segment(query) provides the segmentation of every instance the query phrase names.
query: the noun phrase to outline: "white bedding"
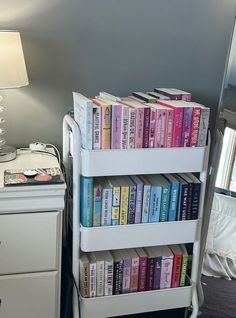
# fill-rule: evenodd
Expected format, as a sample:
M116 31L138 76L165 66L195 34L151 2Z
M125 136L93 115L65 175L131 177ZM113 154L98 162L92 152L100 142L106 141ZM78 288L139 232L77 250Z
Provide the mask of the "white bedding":
M215 193L212 208L207 239L205 253L203 263L203 268L202 273L207 276L222 277L229 279L236 278L236 199L229 196L224 195Z

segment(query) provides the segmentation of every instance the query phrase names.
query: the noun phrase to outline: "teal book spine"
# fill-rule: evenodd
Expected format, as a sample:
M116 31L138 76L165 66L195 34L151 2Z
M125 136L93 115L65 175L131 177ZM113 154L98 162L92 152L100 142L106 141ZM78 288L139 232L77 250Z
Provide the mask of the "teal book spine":
M102 199L102 189L100 185L96 186L95 186L93 190L93 225L94 227L101 226L101 217Z
M160 222L166 222L168 219L169 201L170 193L170 185L163 185L162 188L161 206L160 211Z
M179 190L179 183L171 183L171 187L170 198L169 206L168 221L176 221L177 215L178 204Z
M80 200L81 200L80 205L80 210L81 222L83 226L88 227L92 227L93 223L93 178L91 177L85 177L81 176L80 178L81 188L81 192L80 190L81 195Z

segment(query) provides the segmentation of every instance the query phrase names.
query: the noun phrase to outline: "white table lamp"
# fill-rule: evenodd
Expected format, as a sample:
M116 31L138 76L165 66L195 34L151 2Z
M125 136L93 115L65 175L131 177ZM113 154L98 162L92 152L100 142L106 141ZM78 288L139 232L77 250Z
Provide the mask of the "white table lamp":
M21 41L20 35L18 31L0 30L0 90L5 89L16 88L28 85L29 83L27 73ZM0 126L0 162L4 162L12 160L16 158L16 150L14 147L5 145L7 141L2 137L5 132L4 128ZM0 116L0 125L4 122L4 118ZM3 112L4 108L3 106L0 106L0 113ZM3 99L0 95L0 101Z

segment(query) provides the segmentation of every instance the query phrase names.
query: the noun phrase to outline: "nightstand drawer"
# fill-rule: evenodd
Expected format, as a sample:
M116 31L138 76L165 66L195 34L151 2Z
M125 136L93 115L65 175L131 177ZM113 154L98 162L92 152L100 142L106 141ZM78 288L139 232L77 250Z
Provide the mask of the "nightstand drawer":
M20 214L0 215L0 275L5 274L25 273L30 272L55 270L59 270L60 258L61 226L61 216L62 212L47 212L43 213L30 213Z
M59 316L58 298L58 272L51 272L47 273L25 274L0 276L0 318L11 318L15 317L20 318L55 318Z

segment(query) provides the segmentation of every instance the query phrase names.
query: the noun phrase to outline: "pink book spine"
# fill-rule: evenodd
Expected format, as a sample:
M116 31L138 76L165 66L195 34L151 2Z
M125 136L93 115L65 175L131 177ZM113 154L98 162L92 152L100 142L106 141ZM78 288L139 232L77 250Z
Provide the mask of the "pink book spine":
M156 130L155 135L155 142L154 147L157 148L161 147L161 137L162 121L163 113L166 112L162 109L157 109L156 112L156 127L155 132Z
M183 93L182 96L182 100L189 102L190 102L192 97L191 94L192 93Z
M128 148L130 149L135 148L135 126L136 112L134 108L129 107L129 115L128 132Z
M160 287L161 289L165 288L169 288L171 287L172 275L173 260L173 256L171 257L162 256L161 274L160 285Z
M118 105L114 104L113 106L112 104L112 118L111 137L111 148L114 149L120 149L121 143L121 127L122 109L122 105Z
M142 148L143 146L143 134L144 116L144 109L142 108L136 108L136 112L135 127L135 148Z
M137 292L138 290L138 285L139 269L139 257L134 257L136 258L132 258L131 276L131 280L130 289L131 292Z
M127 149L128 147L128 132L129 114L129 107L127 106L123 106L122 111L121 128L121 143L120 148L123 149Z
M139 276L138 287L138 291L145 291L146 289L147 270L147 256L141 256L139 259Z
M150 107L145 107L144 110L144 119L143 136L143 148L148 148L149 146L149 136L150 120Z
M175 108L174 111L174 117L173 128L172 143L172 147L181 147L182 139L182 128L183 112L183 108Z
M150 108L150 119L149 136L149 148L153 148L155 144L155 137L156 121L156 116L157 110L153 108Z
M165 140L166 124L166 114L167 114L166 110L163 110L161 124L160 140L160 147L165 147Z
M194 107L193 111L192 124L191 134L190 141L190 147L194 147L197 146L198 142L198 137L200 122L201 108L199 107Z
M168 109L166 113L166 122L165 139L165 147L168 147L166 148L172 147L172 138L173 126L174 114L174 110L170 109Z

